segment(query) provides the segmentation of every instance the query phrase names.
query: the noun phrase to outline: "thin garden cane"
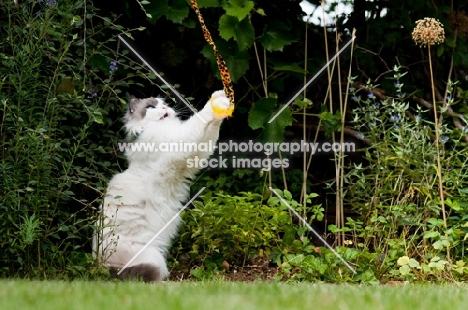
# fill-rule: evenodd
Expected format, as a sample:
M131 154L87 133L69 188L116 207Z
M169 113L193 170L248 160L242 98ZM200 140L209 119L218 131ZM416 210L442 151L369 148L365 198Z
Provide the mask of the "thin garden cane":
M336 190L337 192L335 200L335 214L336 216L335 223L338 228L341 228L341 211L340 207L341 203L340 198L341 200L339 188L340 180L339 176L340 172L339 166L340 162L336 153L334 153L335 163L335 176ZM327 65L327 72L328 82L327 93L329 100L329 111L332 115L334 113L333 106L333 101L331 87L332 83L332 79L333 73L335 69L336 62L333 62L332 69ZM323 21L323 27L325 43L325 50L327 61L329 57L328 51L329 51L328 45L327 34L327 29L325 23L325 4L323 1L321 4L322 9ZM335 239L338 246L342 246L342 241L344 241L344 236L343 232L335 233ZM336 143L335 132L332 132L332 139L334 145ZM338 40L337 45L338 47Z

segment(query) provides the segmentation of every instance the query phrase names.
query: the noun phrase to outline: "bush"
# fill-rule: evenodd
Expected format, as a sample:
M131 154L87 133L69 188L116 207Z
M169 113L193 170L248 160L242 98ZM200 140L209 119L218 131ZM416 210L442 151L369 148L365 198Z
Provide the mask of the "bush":
M221 270L223 260L235 266L244 266L256 257L263 257L279 266L285 261L290 253L314 253L315 247L309 242L308 231L303 225L298 225L297 220L289 211L288 207L275 197L271 197L266 201L258 194L247 192L242 192L236 196L218 194L214 196L210 192L202 197L202 201L195 201L193 209L183 214L183 219L185 223L182 228L176 245L173 249L176 267L185 266L201 265L211 271ZM310 222L323 219L323 208L319 205L312 205L307 208ZM298 212L304 212L305 208L294 200L288 191L275 190ZM307 197L308 203L318 195L312 194Z
M125 56L125 52L120 53L116 37L125 30L106 17L102 17L90 1L25 1L17 5L12 1L6 1L0 7L0 102L2 109L0 120L0 146L1 151L0 174L0 241L1 263L0 276L22 276L37 277L86 275L93 266L89 241L93 231L94 211L99 204L105 181L119 167L113 146L118 138L115 134L120 126L115 120L123 114L124 89L135 84L136 75L128 72L137 72L138 76L147 79L139 67L128 70L133 63Z
M395 95L391 97L377 96L372 91L373 85L367 85L361 89L353 89L353 98L360 107L354 109L354 122L360 138L369 145L363 151L365 163L352 165L345 179L347 186L346 199L362 217L358 220L348 219L347 227L342 230L348 233L349 240L361 250L377 253L381 262L375 272L386 278L396 277L406 279L427 279L435 275L446 277L458 276L463 277L468 271L464 266L464 244L468 232L467 225L468 216L466 155L467 146L463 136L467 133L447 123L439 127L441 163L443 170L443 181L447 211L447 225L444 224L437 180L437 150L435 146L434 124L429 120L434 111L425 111L419 107L411 108L410 97L403 92L403 74L397 66L394 73ZM448 104L455 104L457 91L450 84ZM338 231L335 226L330 226L332 232ZM456 264L457 268L450 267L450 261ZM451 274L456 268L458 272Z

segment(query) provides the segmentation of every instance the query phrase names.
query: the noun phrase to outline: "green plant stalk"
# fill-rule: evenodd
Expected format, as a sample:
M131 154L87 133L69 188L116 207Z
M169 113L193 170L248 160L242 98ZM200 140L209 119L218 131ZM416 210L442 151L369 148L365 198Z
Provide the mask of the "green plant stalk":
M336 165L337 178L338 178L336 186L336 208L337 220L336 218L337 226L340 228L344 227L344 215L343 198L344 192L343 188L344 168L344 158L343 151L341 148L338 153L338 161ZM341 122L342 128L340 135L340 142L343 146L344 138L344 122L345 108L343 102L342 94L341 75L341 66L340 57L337 57L336 61L337 63L337 69L339 94L339 98L340 112L342 116ZM340 34L336 33L336 53L340 52L338 42L340 42ZM344 232L341 232L340 237L341 244L344 244L345 239ZM336 25L337 30L339 25Z
M288 190L286 175L285 170L283 166L281 166L281 170L283 182L284 189L287 190ZM280 150L278 150L278 156L281 161L283 160L283 158Z
M437 170L439 190L439 195L441 203L441 208L444 225L444 228L447 229L447 223L445 205L444 197L442 176L441 169L440 148L439 143L439 126L437 109L435 95L435 88L433 76L433 70L432 66L430 45L428 45L428 53L430 70L431 84L432 97L433 103L434 116L435 136L435 142L437 154ZM450 262L450 250L448 245L447 247L447 257Z
M260 61L256 47L256 45L254 45L257 61L259 66L259 70L262 78L262 83L264 90L265 94L265 98L268 98L267 77L268 79L267 68L266 53L266 49L264 49L263 58L264 67L263 70L262 70ZM268 177L268 182L270 188L272 185L272 172L270 168L268 172L267 171ZM267 155L267 158L269 158L269 155ZM283 181L286 182L286 180Z
M319 122L316 128L313 142L314 144L317 142L319 131L321 124L321 120L319 117ZM312 159L314 154L315 153L311 152L307 161L306 171L306 175L307 174L310 168L312 161ZM304 190L301 190L301 195L299 201L302 201L303 199L303 195L305 198L306 194ZM306 113L306 115L311 115ZM312 115L314 116L319 116L317 115ZM326 223L326 220L325 221Z
M307 185L307 153L304 147L303 156L303 179L301 199L303 196L303 200L299 200L303 202L304 210L306 210L307 202L306 183ZM308 23L305 23L305 33L304 56L304 86L307 82L307 55L308 47L307 49L308 41ZM307 141L306 126L306 107L302 108L303 124L303 137L304 141ZM303 95L304 99L306 99L307 91L305 87Z
M350 63L347 80L344 101L344 105L342 99L340 95L340 106L342 115L341 126L342 124L340 139L341 145L344 145L344 136L345 118L347 107L349 86L351 75L351 68L353 52L354 44L354 39L351 47ZM340 164L340 169L339 174L340 172L339 194L341 219L341 224L344 228L344 200L343 202L344 196L344 178L345 174L344 169L344 158L343 151L344 150L340 149L340 158L339 156ZM356 29L353 29L351 36L354 37L355 35ZM338 83L340 89L339 93L342 94L341 87L341 82ZM342 236L344 242L344 232ZM338 70L338 74L340 74L340 70ZM338 80L341 81L341 78Z
M327 66L328 85L327 92L329 96L329 112L333 115L333 102L331 89L332 79L334 68L336 61L333 61L333 68L331 71L329 66ZM329 60L328 51L329 53L327 35L327 30L325 24L325 11L324 2L320 5L322 6L323 20L324 24L323 25L324 36L325 42L325 49L327 64ZM339 193L337 193L335 201L336 215L336 221L335 223L338 228L341 228L340 224L339 199L340 201ZM334 154L335 160L335 179L337 190L338 192L339 182L339 175L338 177L339 168L337 164L337 158L336 153ZM341 232L337 232L335 235L338 247L342 245L341 238ZM334 144L336 141L334 132L332 132L332 140Z
M261 64L257 48L256 43L255 41L253 44L256 58L259 69L260 76L262 80L262 84L265 96L266 97L268 97L267 81L265 76L264 75Z

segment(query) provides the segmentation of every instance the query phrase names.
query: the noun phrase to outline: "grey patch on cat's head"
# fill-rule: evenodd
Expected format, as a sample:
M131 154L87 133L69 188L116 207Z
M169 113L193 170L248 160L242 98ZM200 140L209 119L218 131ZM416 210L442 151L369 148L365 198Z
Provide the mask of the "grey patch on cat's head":
M160 98L151 98L139 99L132 96L130 99L128 106L128 110L125 117L126 121L135 120L140 120L144 118L148 107L152 107L154 108L159 104L164 104L164 100Z

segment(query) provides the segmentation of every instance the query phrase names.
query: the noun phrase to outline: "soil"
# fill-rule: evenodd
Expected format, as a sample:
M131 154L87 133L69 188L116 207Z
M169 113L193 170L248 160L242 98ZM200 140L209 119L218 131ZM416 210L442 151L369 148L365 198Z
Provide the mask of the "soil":
M252 259L250 263L243 266L232 266L224 260L223 265L224 270L216 273L226 281L240 281L244 282L263 281L271 281L275 278L279 271L279 268L270 266L268 258L263 258L260 257ZM196 280L190 273L191 266L177 270L172 270L169 279L171 281L175 281Z

